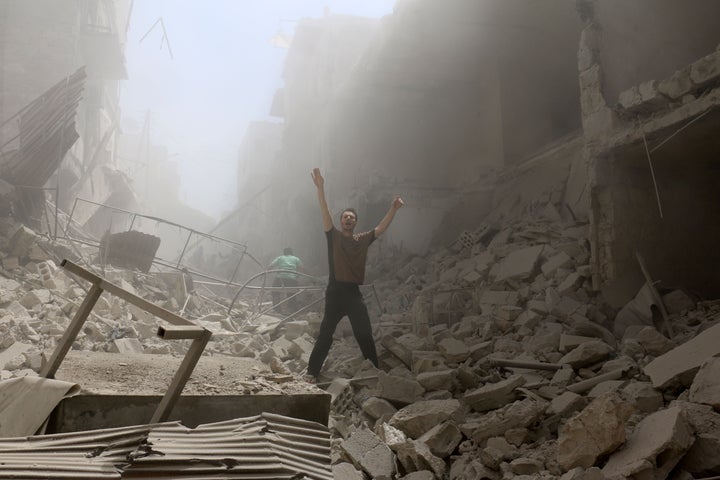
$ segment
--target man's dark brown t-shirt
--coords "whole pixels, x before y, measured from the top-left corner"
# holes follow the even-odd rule
[[[368,248],[375,239],[374,229],[370,231],[358,234],[355,234],[351,237],[344,236],[339,230],[334,227],[326,233],[328,246],[329,278],[331,282],[339,282],[357,284],[362,284],[364,281],[365,267]]]

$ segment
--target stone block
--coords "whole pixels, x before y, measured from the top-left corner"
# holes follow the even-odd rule
[[[380,344],[405,364],[408,368],[412,368],[412,350],[406,347],[394,337],[390,335],[386,335],[381,338]]]
[[[569,352],[560,359],[558,363],[571,365],[575,369],[586,367],[607,359],[613,350],[609,345],[599,340],[592,341],[583,343]]]
[[[485,385],[479,388],[465,393],[463,400],[477,412],[483,412],[502,407],[517,400],[517,395],[516,388],[524,385],[526,381],[524,377],[518,375],[499,382]]]
[[[411,438],[415,439],[419,438],[433,427],[448,420],[458,420],[458,416],[462,414],[462,407],[458,400],[452,399],[450,400],[428,400],[418,401],[397,411],[389,421],[388,424],[401,430]]]
[[[463,342],[454,338],[446,338],[437,343],[438,350],[449,363],[463,363],[470,355],[470,351],[467,345]]]
[[[678,466],[694,474],[694,478],[703,478],[720,473],[720,457],[717,453],[720,449],[720,414],[714,411],[712,407],[688,402],[675,401],[670,405],[681,408],[695,434],[695,441]]]
[[[417,375],[417,380],[426,391],[451,390],[453,386],[455,377],[454,370],[440,370],[438,371],[424,372]]]
[[[716,51],[698,60],[691,65],[690,78],[699,88],[714,82],[720,81],[720,52]]]
[[[503,435],[511,429],[517,429],[529,427],[541,418],[544,414],[548,402],[535,398],[526,398],[485,414],[459,425],[464,434],[479,444],[489,438]]]
[[[651,413],[656,411],[663,407],[664,403],[662,393],[652,387],[652,384],[648,382],[632,382],[622,388],[621,394],[637,411],[645,413]]]
[[[633,478],[651,478],[661,480],[666,478],[691,446],[694,440],[692,430],[679,407],[673,407],[651,414],[643,419],[631,433],[622,449],[611,455],[601,472],[610,480]]]
[[[541,266],[541,270],[546,277],[551,277],[557,269],[562,268],[567,268],[572,266],[573,262],[572,258],[565,252],[561,251],[561,252],[555,255],[549,259]]]
[[[588,342],[593,341],[598,339],[595,337],[582,336],[576,335],[562,334],[560,338],[559,351],[562,353],[566,353],[572,350],[582,344]]]
[[[455,423],[446,421],[435,426],[418,438],[419,441],[425,443],[429,448],[433,455],[443,459],[448,458],[455,450],[461,441],[463,437],[462,433]]]
[[[14,359],[20,357],[25,353],[29,351],[33,348],[32,345],[18,342],[14,342],[8,347],[0,353],[0,370],[5,369],[10,370],[14,370],[14,368],[9,368],[9,365],[14,362]],[[24,358],[17,366],[18,367],[24,362]]]
[[[333,411],[341,415],[343,415],[349,410],[353,403],[354,390],[348,379],[339,378],[335,378],[331,383],[326,390],[327,393],[331,395],[331,404]]]
[[[368,397],[362,404],[362,410],[367,414],[374,419],[377,419],[385,417],[390,417],[398,411],[389,401],[376,397]]]
[[[690,388],[689,397],[692,402],[708,405],[720,411],[720,358],[714,357],[705,362],[700,368]]]
[[[487,290],[482,292],[478,301],[479,304],[494,305],[506,305],[517,306],[519,303],[519,294],[515,291],[495,291]]]
[[[557,292],[562,296],[570,294],[574,292],[578,287],[582,283],[583,279],[578,273],[572,272],[559,284],[557,288]]]
[[[682,290],[675,290],[662,296],[662,300],[667,312],[670,314],[680,314],[687,310],[694,309],[696,304],[694,300]]]
[[[548,415],[558,415],[562,417],[566,417],[575,412],[582,409],[586,403],[585,399],[582,396],[572,392],[567,391],[551,400],[550,404],[547,410]]]
[[[436,478],[445,478],[447,467],[444,461],[433,454],[425,443],[419,441],[409,440],[404,443],[394,447],[398,460],[402,465],[405,471],[412,472],[429,470],[433,472]]]
[[[593,467],[586,469],[579,467],[577,467],[571,470],[570,470],[562,475],[559,480],[606,480],[606,478],[598,467]]]
[[[22,226],[16,230],[9,241],[9,248],[7,254],[13,256],[20,258],[27,257],[31,249],[35,244],[39,237],[33,230],[25,226]]]
[[[396,472],[394,457],[392,452],[388,446],[383,443],[379,437],[369,430],[359,430],[351,434],[349,438],[341,443],[340,447],[351,460],[356,467],[360,468],[374,479],[391,480]]]
[[[475,361],[480,360],[491,354],[494,350],[494,345],[492,341],[486,341],[482,342],[476,343],[469,346],[470,357]]]
[[[365,480],[365,476],[361,470],[357,470],[351,463],[342,462],[332,466],[333,479],[338,480]]]
[[[542,245],[539,245],[520,249],[512,252],[505,257],[491,270],[491,274],[496,282],[508,280],[524,280],[529,279],[534,273],[544,248]]]
[[[406,405],[411,404],[421,398],[425,391],[423,387],[415,380],[394,375],[389,375],[382,371],[379,371],[377,388],[379,397],[383,398],[395,404]]]
[[[447,370],[447,364],[445,363],[445,359],[438,351],[412,351],[412,364],[411,371],[416,374],[443,370]]]
[[[659,82],[657,88],[660,93],[674,100],[680,99],[695,89],[695,85],[692,80],[690,74],[691,70],[691,66],[689,65],[677,71],[670,77]]]
[[[578,414],[567,421],[559,431],[557,446],[557,462],[565,471],[577,467],[588,468],[594,466],[600,458],[612,452],[625,442],[626,436],[625,423],[632,411],[632,407],[615,394],[611,393],[600,397],[594,400]]]

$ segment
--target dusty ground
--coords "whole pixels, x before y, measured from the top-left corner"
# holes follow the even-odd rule
[[[163,395],[184,358],[179,356],[144,354],[133,355],[83,351],[70,351],[64,360],[55,377],[60,380],[78,383],[85,393],[103,394]],[[265,364],[253,359],[215,355],[201,357],[185,387],[182,394],[193,395],[235,395],[257,393],[280,393],[289,394],[317,392],[317,388],[289,376],[273,374]]]

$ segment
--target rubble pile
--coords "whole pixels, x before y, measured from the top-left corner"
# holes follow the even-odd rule
[[[720,413],[720,302],[695,302],[678,290],[664,296],[673,332],[671,339],[651,318],[629,323],[621,314],[623,336],[616,336],[615,312],[601,304],[592,287],[587,225],[544,216],[530,216],[498,226],[492,222],[462,234],[455,244],[424,257],[404,258],[386,268],[393,276],[374,282],[386,311],[375,324],[381,369],[361,359],[349,328],[341,324],[325,367],[332,404],[333,464],[335,479],[545,479],[697,478],[720,474]],[[0,275],[0,374],[3,378],[38,374],[44,352],[52,351],[85,293],[82,286],[48,260],[58,247],[29,229],[5,222],[0,247],[4,253]],[[252,357],[264,362],[274,373],[293,377],[304,372],[320,319],[318,311],[282,321],[274,317],[228,317],[221,298],[212,303],[188,294],[183,274],[144,274],[122,270],[105,271],[108,280],[172,311],[181,311],[215,333],[204,354]],[[155,318],[119,299],[101,297],[73,349],[129,353],[178,353],[187,346],[157,340]]]

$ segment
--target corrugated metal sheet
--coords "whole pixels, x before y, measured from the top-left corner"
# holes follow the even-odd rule
[[[0,478],[170,478],[197,479],[211,478],[254,479],[333,479],[330,464],[330,438],[326,427],[318,423],[272,414],[265,413],[257,416],[204,425],[191,429],[174,422],[152,425],[10,439],[0,439]]]

